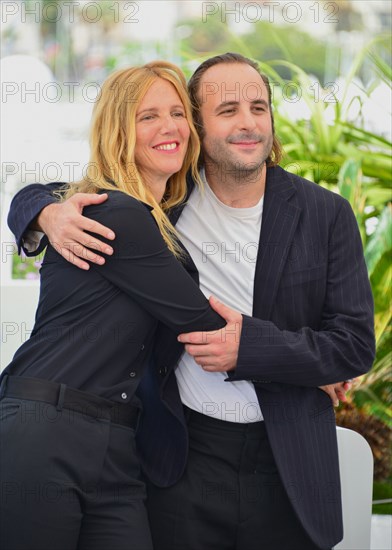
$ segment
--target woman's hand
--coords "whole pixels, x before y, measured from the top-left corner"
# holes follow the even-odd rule
[[[324,391],[328,394],[332,401],[334,406],[338,406],[340,401],[343,402],[347,402],[346,392],[350,390],[352,386],[352,380],[345,380],[347,381],[340,382],[333,384],[322,386],[318,388]]]

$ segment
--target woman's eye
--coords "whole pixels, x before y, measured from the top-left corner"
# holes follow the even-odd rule
[[[173,116],[180,118],[185,117],[185,113],[183,112],[175,112],[174,111]]]

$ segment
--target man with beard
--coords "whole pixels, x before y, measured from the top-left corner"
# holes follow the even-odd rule
[[[274,132],[270,86],[254,62],[238,54],[226,54],[206,60],[195,72],[188,85],[202,144],[201,173],[206,189],[199,190],[190,179],[187,203],[170,215],[194,264],[187,263],[189,271],[198,272],[200,287],[207,296],[212,294],[224,303],[212,300],[212,305],[228,322],[220,332],[183,334],[178,338],[187,351],[179,358],[182,348],[175,346],[169,330],[162,327],[156,338],[155,361],[140,387],[144,410],[138,440],[144,471],[149,479],[148,510],[156,550],[308,550],[332,548],[343,536],[335,421],[331,399],[318,387],[327,386],[335,400],[343,396],[336,382],[348,380],[369,370],[374,356],[373,304],[359,233],[351,207],[344,199],[277,166],[282,154]],[[98,262],[104,261],[85,247],[106,252],[109,241],[97,242],[99,235],[108,238],[109,229],[91,225],[79,214],[92,198],[76,195],[71,204],[52,204],[51,190],[31,185],[15,197],[9,221],[20,243],[25,228],[38,213],[38,224],[77,267],[89,267],[83,258]]]

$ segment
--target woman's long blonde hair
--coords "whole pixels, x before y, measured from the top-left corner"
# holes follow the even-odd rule
[[[185,78],[181,70],[175,65],[165,61],[154,61],[143,66],[124,69],[115,72],[104,82],[99,96],[94,107],[90,135],[90,159],[85,175],[81,181],[71,184],[63,192],[62,196],[65,200],[77,192],[94,193],[100,190],[120,190],[153,207],[153,214],[163,237],[169,248],[177,257],[181,257],[181,249],[178,244],[175,230],[167,217],[165,212],[182,202],[186,195],[186,173],[190,168],[195,181],[200,184],[197,168],[197,164],[200,151],[200,142],[192,120],[191,104],[188,97]],[[182,168],[169,178],[162,202],[159,204],[143,181],[135,161],[136,127],[136,112],[151,84],[159,78],[166,80],[174,86],[183,104],[190,129],[190,137]]]

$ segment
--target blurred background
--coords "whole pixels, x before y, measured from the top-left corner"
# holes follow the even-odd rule
[[[93,104],[103,80],[114,69],[162,58],[180,64],[188,77],[204,58],[228,51],[236,51],[257,60],[272,82],[276,131],[284,146],[285,154],[282,164],[285,168],[343,195],[351,202],[360,227],[376,308],[377,357],[373,370],[356,383],[347,404],[341,405],[337,413],[338,423],[362,433],[371,445],[375,459],[375,513],[392,514],[391,464],[392,380],[391,282],[392,228],[391,199],[391,2],[375,0],[298,1],[222,2],[176,1],[153,1],[22,0],[1,2],[1,227],[2,367],[8,363],[17,347],[30,335],[38,292],[40,258],[27,259],[16,256],[12,237],[5,223],[11,198],[20,188],[32,182],[71,181],[80,178],[88,161],[88,129]]]

